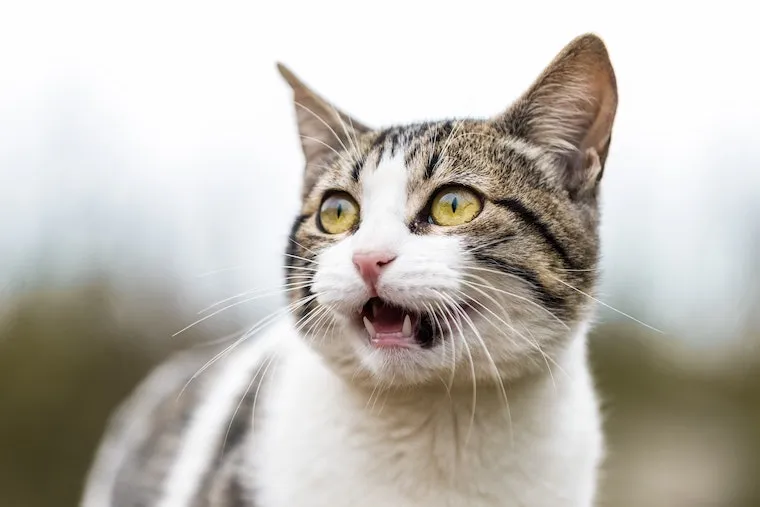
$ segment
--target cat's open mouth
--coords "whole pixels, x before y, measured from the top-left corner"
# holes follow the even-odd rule
[[[370,342],[375,348],[431,348],[435,342],[432,322],[428,316],[394,305],[377,297],[373,297],[363,307],[361,313],[361,320],[368,334]]]

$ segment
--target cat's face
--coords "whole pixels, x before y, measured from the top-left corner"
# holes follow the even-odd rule
[[[295,93],[303,146],[307,161],[302,212],[294,224],[287,253],[287,282],[297,326],[306,340],[341,374],[357,382],[404,385],[431,382],[479,382],[515,378],[548,365],[589,316],[598,260],[597,189],[607,152],[616,104],[615,78],[602,42],[592,35],[576,39],[560,54],[528,92],[505,113],[491,119],[434,122],[373,131],[337,111],[282,68]]]

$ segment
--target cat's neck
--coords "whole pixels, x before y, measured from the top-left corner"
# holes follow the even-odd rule
[[[266,401],[267,420],[257,441],[258,459],[265,460],[263,479],[276,499],[270,505],[299,504],[299,486],[287,477],[317,484],[326,476],[342,477],[342,485],[355,481],[359,491],[377,490],[383,502],[368,505],[389,505],[398,500],[400,505],[466,505],[479,490],[502,494],[508,491],[534,491],[524,481],[557,485],[557,493],[571,497],[587,495],[574,483],[581,472],[567,468],[578,466],[593,476],[601,446],[596,407],[585,355],[585,336],[577,336],[557,358],[557,369],[505,386],[506,402],[501,388],[495,385],[453,386],[449,391],[444,384],[401,390],[368,390],[351,385],[328,368],[317,355],[302,344],[291,347],[274,380],[278,387]],[[403,503],[422,490],[446,492],[446,496],[425,495],[423,502]],[[544,499],[525,498],[525,505],[558,505],[549,492]],[[350,491],[345,498],[356,503],[363,499],[359,492],[352,500]],[[589,477],[577,484],[590,485],[594,479]],[[401,497],[389,496],[395,490]],[[485,502],[481,505],[503,505]],[[315,469],[315,461],[323,468]]]
[[[499,382],[492,379],[484,379],[474,382],[464,373],[454,380],[441,377],[438,382],[420,385],[398,387],[382,385],[369,386],[346,379],[337,374],[298,337],[287,348],[285,361],[300,365],[305,384],[317,385],[341,398],[340,407],[364,419],[391,422],[402,416],[407,421],[413,420],[416,413],[425,418],[433,411],[442,409],[456,415],[466,414],[469,419],[502,418],[505,425],[514,424],[510,410],[520,407],[519,418],[527,412],[526,404],[536,404],[541,397],[541,406],[562,401],[565,391],[573,389],[575,383],[589,381],[589,374],[586,353],[586,337],[588,326],[582,325],[566,343],[565,347],[557,351],[556,357],[531,374],[516,380]]]

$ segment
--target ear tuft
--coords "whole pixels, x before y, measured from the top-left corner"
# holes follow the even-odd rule
[[[596,187],[596,183],[601,177],[608,151],[617,105],[617,88],[615,75],[604,42],[595,34],[587,34],[574,39],[559,53],[524,95],[505,113],[496,120],[512,135],[525,138],[558,154],[568,162],[562,169],[565,173],[560,175],[572,193]]]

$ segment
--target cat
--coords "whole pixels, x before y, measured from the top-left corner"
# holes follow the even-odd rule
[[[258,325],[208,363],[208,355],[187,351],[156,369],[115,414],[93,464],[81,503],[85,507],[124,506],[387,507],[468,506],[588,507],[594,504],[604,447],[598,403],[586,356],[586,335],[592,323],[599,256],[599,188],[608,153],[617,104],[616,79],[604,42],[590,33],[570,41],[519,100],[492,118],[448,120],[374,129],[336,109],[281,64],[278,69],[292,89],[305,161],[301,212],[293,224],[286,250],[285,285],[290,305]]]

